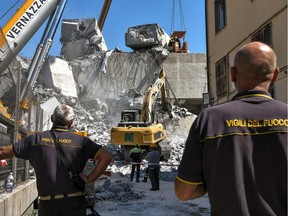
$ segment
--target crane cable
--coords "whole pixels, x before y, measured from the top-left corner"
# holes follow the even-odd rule
[[[10,12],[13,8],[14,6],[15,8],[15,5],[21,0],[17,0],[4,14],[0,17],[0,20]]]
[[[185,26],[184,15],[182,5],[182,0],[178,0],[179,3],[180,19],[181,30],[184,30],[185,32]],[[174,31],[175,19],[175,0],[173,0],[172,9],[171,25],[171,33],[170,31],[171,35]]]

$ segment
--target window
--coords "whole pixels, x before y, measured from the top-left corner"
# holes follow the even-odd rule
[[[216,86],[217,96],[222,96],[227,93],[227,77],[229,70],[228,60],[228,55],[221,59],[221,60],[216,63]]]
[[[272,25],[273,24],[269,23],[252,35],[251,41],[257,41],[262,42],[272,47]]]
[[[225,0],[216,0],[214,1],[215,11],[215,29],[216,33],[220,31],[220,30],[226,26],[226,9]]]
[[[271,47],[273,47],[272,42],[272,24],[270,23],[263,27],[251,36],[251,41],[257,41],[262,42],[270,46]],[[269,91],[272,97],[274,97],[274,84],[273,84],[269,87]]]

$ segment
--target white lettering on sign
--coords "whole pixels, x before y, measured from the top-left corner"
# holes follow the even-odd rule
[[[6,37],[9,41],[9,37],[11,39],[15,39],[20,33],[35,16],[39,11],[43,5],[48,1],[46,0],[36,0],[23,14],[19,19],[14,25],[8,33],[7,31]]]

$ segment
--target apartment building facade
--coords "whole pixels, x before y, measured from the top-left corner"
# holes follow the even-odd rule
[[[270,92],[273,98],[287,103],[287,13],[287,0],[243,0],[239,1],[231,0],[205,0],[207,49],[207,66],[208,88],[209,93],[208,96],[210,105],[220,104],[229,100],[236,94],[236,89],[230,79],[230,66],[233,66],[234,55],[241,46],[252,41],[261,41],[271,46],[275,51],[277,55],[277,64],[280,70],[278,77],[274,85],[270,85]]]

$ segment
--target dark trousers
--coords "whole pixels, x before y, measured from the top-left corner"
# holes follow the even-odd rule
[[[155,190],[159,190],[159,184],[160,178],[159,180],[160,166],[158,165],[148,165],[148,169],[149,179],[150,179],[152,188],[151,189]]]
[[[144,175],[143,182],[147,182],[148,176],[149,176],[148,171],[148,167],[147,167],[144,172]]]
[[[80,196],[76,197],[72,197],[59,199],[55,199],[44,201],[40,200],[38,210],[38,216],[85,216],[86,214],[86,201],[84,196]]]
[[[132,164],[131,179],[132,182],[133,180],[134,175],[135,171],[135,167],[136,169],[136,181],[141,181],[139,180],[140,176],[140,163],[136,164]]]

